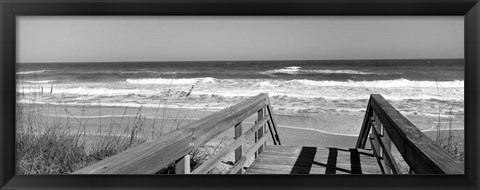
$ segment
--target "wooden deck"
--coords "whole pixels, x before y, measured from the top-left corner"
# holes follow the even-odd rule
[[[356,145],[352,145],[353,149],[327,147],[326,148],[299,146],[282,146],[268,94],[262,93],[244,101],[165,134],[157,138],[85,167],[71,174],[152,174],[157,172],[173,163],[175,167],[175,174],[206,174],[226,158],[230,153],[234,153],[235,159],[232,166],[225,174],[374,174],[405,174],[408,172],[400,170],[399,161],[406,163],[410,174],[464,174],[464,163],[457,160],[424,134],[379,94],[371,94],[369,101]],[[233,128],[233,141],[227,147],[212,155],[198,167],[192,169],[191,160],[193,151],[200,148],[210,141]],[[246,118],[257,115],[254,126],[243,123]],[[248,140],[254,136],[254,145],[246,146]],[[253,163],[248,165],[246,161],[255,156]],[[395,157],[392,151],[398,152],[400,156]],[[366,150],[369,141],[371,149]],[[273,145],[266,144],[271,141]]]
[[[296,146],[284,146],[268,145],[265,149],[248,168],[245,173],[248,174],[382,174],[382,171],[378,162],[374,156],[372,150],[337,148],[309,147],[304,146],[300,147]]]

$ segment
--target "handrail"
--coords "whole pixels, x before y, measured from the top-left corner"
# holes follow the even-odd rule
[[[371,145],[375,155],[379,160],[383,160],[383,165],[380,163],[381,169],[388,173],[400,173],[398,166],[391,153],[391,142],[395,145],[405,161],[406,161],[412,171],[417,174],[464,174],[464,167],[463,163],[458,161],[424,134],[412,123],[379,94],[372,94],[370,97],[363,123],[357,143],[355,148],[365,148],[367,139],[370,139]]]
[[[256,152],[263,150],[263,145],[267,139],[263,135],[267,130],[267,122],[269,127],[273,142],[276,144],[280,144],[272,111],[269,99],[267,93],[262,93],[237,104],[219,111],[181,128],[167,133],[156,139],[142,144],[73,172],[72,174],[152,174],[158,171],[176,161],[181,161],[185,165],[189,165],[189,161],[185,161],[185,157],[194,150],[202,146],[212,139],[229,129],[233,127],[239,127],[241,132],[241,124],[245,119],[258,112],[258,122],[263,122],[256,125],[258,128],[255,132],[257,141],[253,148],[257,148]],[[244,140],[243,136],[242,138],[236,138],[235,147],[227,149],[229,150],[241,148]],[[234,167],[238,171],[242,172],[240,164],[246,162],[239,159]],[[208,171],[206,168],[201,171],[195,171],[192,173],[204,173]],[[214,156],[216,162],[220,160],[218,156]],[[265,109],[268,109],[268,117],[266,117]],[[247,155],[244,154],[237,157],[242,158]],[[188,174],[189,168],[183,168]],[[213,163],[205,161],[210,164],[208,170]]]

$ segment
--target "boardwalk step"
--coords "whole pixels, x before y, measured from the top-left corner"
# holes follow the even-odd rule
[[[325,148],[321,147],[291,146],[279,146],[271,145],[266,147],[265,151],[260,154],[246,171],[246,174],[380,174],[382,173],[377,161],[370,150],[338,148],[330,147]]]

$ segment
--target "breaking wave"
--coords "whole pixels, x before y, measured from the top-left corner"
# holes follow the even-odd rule
[[[292,66],[290,67],[286,67],[279,69],[269,70],[261,72],[259,73],[262,74],[270,75],[275,74],[290,74],[294,75],[303,74],[344,74],[361,75],[382,75],[381,73],[367,72],[352,70],[336,70],[328,69],[320,70],[322,69],[312,70],[302,70],[301,67],[296,66]]]
[[[16,74],[25,75],[32,74],[36,74],[43,73],[51,70],[36,70],[34,71],[26,71],[16,72]]]

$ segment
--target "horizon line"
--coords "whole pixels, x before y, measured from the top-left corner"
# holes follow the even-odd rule
[[[25,64],[46,63],[63,63],[67,64],[76,63],[127,63],[131,62],[144,63],[161,63],[170,62],[168,63],[177,62],[238,62],[257,61],[261,62],[262,61],[266,62],[271,61],[367,61],[390,60],[461,60],[466,58],[413,58],[401,59],[397,59],[391,58],[393,59],[302,59],[280,60],[271,59],[255,60],[197,60],[199,61],[191,60],[183,60],[159,61],[137,61],[135,60],[127,61],[83,61],[85,62],[80,61],[74,62],[76,61],[70,61],[64,62],[60,61],[44,62],[20,62],[15,64]]]

